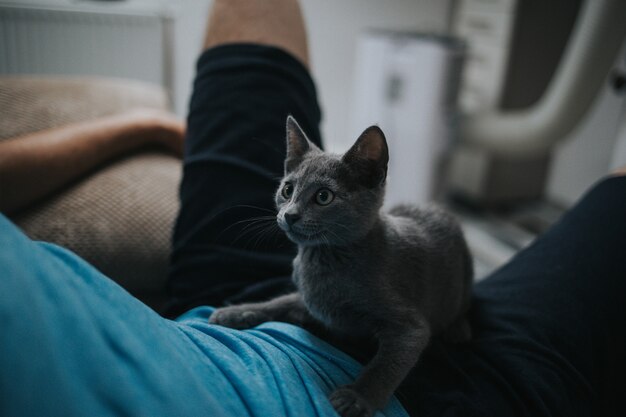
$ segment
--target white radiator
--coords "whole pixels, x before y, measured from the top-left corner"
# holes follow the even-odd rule
[[[129,1],[120,6],[120,2],[111,2],[111,5],[93,2],[47,1],[46,7],[14,3],[0,3],[0,74],[40,74],[95,75],[136,79],[160,84],[171,92],[173,87],[172,38],[172,16],[160,2],[139,2],[142,7],[137,7],[137,2]]]

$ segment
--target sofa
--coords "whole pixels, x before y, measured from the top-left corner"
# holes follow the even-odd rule
[[[174,156],[154,150],[146,149],[113,161],[69,185],[54,195],[11,215],[11,220],[33,239],[52,242],[72,250],[158,312],[163,309],[166,298],[165,290],[171,234],[178,209],[177,187],[181,177],[181,161]],[[167,93],[159,86],[136,81],[95,77],[58,77],[4,76],[0,79],[0,141],[40,130],[127,111],[134,108],[169,109]]]

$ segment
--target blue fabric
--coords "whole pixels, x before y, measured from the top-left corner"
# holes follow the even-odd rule
[[[173,321],[161,317],[71,252],[51,244],[31,241],[4,217],[0,215],[0,323],[3,333],[0,343],[0,416],[188,416],[329,416],[335,414],[326,397],[337,385],[352,382],[361,366],[348,356],[299,328],[284,323],[268,323],[250,331],[238,331],[208,324],[207,320],[213,309],[200,306]],[[381,416],[407,416],[398,401],[393,399]]]

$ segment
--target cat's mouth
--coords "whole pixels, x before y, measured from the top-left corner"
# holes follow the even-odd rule
[[[299,231],[292,228],[286,232],[288,238],[296,243],[312,243],[317,242],[322,235],[322,232],[317,231],[309,232]]]

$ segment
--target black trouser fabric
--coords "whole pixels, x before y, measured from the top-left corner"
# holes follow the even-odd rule
[[[255,45],[240,44],[223,46],[208,50],[200,57],[189,111],[184,160],[184,174],[180,189],[181,208],[174,233],[170,275],[168,283],[171,300],[169,315],[177,315],[197,305],[219,305],[262,299],[287,291],[290,286],[291,261],[295,253],[295,246],[279,231],[275,219],[274,193],[282,176],[286,149],[286,117],[292,114],[314,142],[321,147],[319,125],[321,117],[314,84],[304,66],[296,59],[279,49]]]
[[[626,412],[623,399],[626,373],[626,177],[608,179],[598,184],[547,233],[486,280],[475,286],[470,317],[474,336],[469,343],[449,345],[435,338],[396,395],[412,416],[623,416]],[[313,141],[321,147],[319,130],[320,114],[314,85],[306,69],[293,57],[277,48],[239,43],[206,50],[200,58],[189,113],[183,179],[180,191],[181,209],[174,235],[169,289],[172,301],[169,313],[173,316],[197,305],[219,305],[270,298],[293,289],[289,279],[295,248],[275,226],[273,196],[284,168],[286,116],[292,113]],[[364,359],[368,352],[350,351],[357,359]]]

